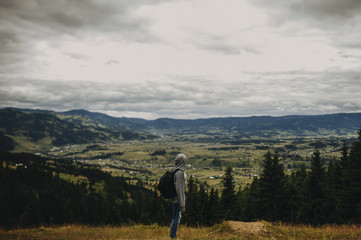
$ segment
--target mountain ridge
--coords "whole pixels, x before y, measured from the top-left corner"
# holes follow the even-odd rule
[[[120,119],[137,120],[147,122],[152,122],[160,120],[166,120],[189,121],[197,121],[219,119],[246,119],[267,118],[272,119],[283,118],[287,119],[304,118],[309,118],[323,116],[351,115],[361,115],[361,112],[344,113],[344,112],[337,113],[323,114],[319,114],[311,115],[313,114],[299,115],[296,114],[279,116],[265,115],[239,116],[239,117],[232,116],[227,117],[211,117],[207,118],[185,119],[181,119],[166,117],[159,118],[151,120],[140,118],[116,117],[103,113],[98,112],[94,112],[84,109],[74,109],[66,111],[58,111],[38,109],[15,108],[11,107],[6,107],[4,108],[0,108],[0,110],[9,109],[14,111],[31,112],[38,113],[36,112],[43,113],[60,113],[68,115],[82,115],[86,116],[91,115],[99,115],[108,117],[116,119]]]
[[[179,136],[183,139],[195,139],[202,135],[204,139],[230,139],[237,140],[247,138],[266,138],[283,137],[336,136],[354,135],[361,125],[361,113],[342,113],[318,115],[300,115],[272,116],[227,117],[192,119],[184,119],[162,118],[151,120],[137,118],[115,117],[103,113],[93,112],[82,109],[76,109],[68,111],[58,112],[48,110],[32,109],[5,108],[0,110],[0,124],[0,139],[8,139],[9,136],[14,136],[13,132],[6,131],[13,122],[10,118],[4,122],[4,118],[13,116],[14,121],[18,121],[18,130],[29,135],[32,140],[36,141],[45,136],[58,139],[55,143],[60,144],[97,141],[144,139],[154,139],[155,137],[170,136]],[[31,126],[31,122],[27,121],[23,116],[19,120],[14,113],[27,113],[29,117],[33,117],[33,123],[38,127],[38,131],[28,132]],[[51,131],[53,129],[58,129],[60,137]],[[61,141],[60,140],[64,134],[68,136]],[[49,118],[53,118],[47,122],[43,120]],[[58,126],[62,126],[59,131]],[[80,133],[80,137],[75,135]],[[78,138],[83,139],[74,141]],[[5,131],[1,129],[5,127]]]

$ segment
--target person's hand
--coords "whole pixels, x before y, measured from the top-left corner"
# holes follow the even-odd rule
[[[185,211],[185,207],[181,207],[181,212],[184,213]]]

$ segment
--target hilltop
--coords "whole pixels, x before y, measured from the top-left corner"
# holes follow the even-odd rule
[[[361,239],[361,226],[351,225],[315,227],[299,225],[297,226],[278,224],[273,224],[262,221],[246,223],[242,222],[229,221],[210,227],[202,227],[194,228],[181,225],[178,234],[178,239],[190,240],[201,239],[208,240],[225,239],[223,240],[240,239],[280,239],[278,240],[289,239],[300,240],[307,239],[311,240],[326,239],[355,239],[353,240]],[[0,229],[0,238],[6,240],[23,238],[24,239],[35,239],[40,240],[51,239],[86,240],[90,238],[95,240],[102,239],[110,240],[121,239],[169,239],[169,226],[160,226],[156,225],[113,226],[97,227],[93,227],[78,225],[67,225],[59,227],[44,227],[32,229],[21,229],[6,231]]]

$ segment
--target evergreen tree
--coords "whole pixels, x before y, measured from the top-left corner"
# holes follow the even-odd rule
[[[241,214],[240,216],[243,221],[255,221],[259,219],[260,214],[258,210],[259,209],[258,205],[260,196],[259,191],[259,180],[256,176],[249,187],[244,188],[240,194],[239,198],[241,209]]]
[[[347,168],[349,156],[347,155],[349,154],[348,151],[349,151],[346,141],[343,141],[342,144],[342,150],[341,155],[340,164],[343,169]],[[342,176],[343,178],[345,177],[343,176]]]
[[[211,189],[208,202],[208,206],[206,214],[206,224],[209,226],[211,226],[215,224],[220,222],[221,218],[221,208],[219,195],[218,190],[216,190],[213,188],[211,188]]]
[[[293,222],[298,222],[298,215],[300,208],[302,201],[303,203],[304,193],[304,187],[307,174],[305,165],[303,164],[300,169],[297,170],[296,173],[292,173],[291,177],[289,179],[288,188],[288,192],[287,192],[289,204],[288,205],[289,218],[285,220]]]
[[[273,157],[270,151],[268,151],[265,157],[264,168],[261,175],[259,184],[260,190],[260,203],[259,208],[263,219],[271,221],[277,220],[281,220],[284,215],[285,204],[285,200],[286,180],[284,172],[283,165],[279,163],[279,156],[276,151]]]
[[[350,221],[359,223],[361,220],[361,160],[361,127],[358,133],[358,141],[354,142],[351,147],[350,151],[349,158],[345,167],[345,176],[346,188],[344,193],[345,195],[345,200],[344,204],[348,207],[347,215],[344,217]]]
[[[91,224],[99,224],[103,222],[103,217],[104,209],[103,202],[104,202],[103,198],[100,194],[93,192],[91,193],[90,194],[88,200],[88,204],[87,222],[89,222]]]
[[[234,210],[235,212],[235,216],[234,220],[239,221],[245,221],[244,214],[243,212],[244,208],[242,198],[242,190],[241,186],[240,186],[236,194],[235,201],[235,203],[236,201]]]
[[[341,169],[340,175],[339,177],[342,183],[342,186],[340,190],[340,195],[341,195],[339,199],[340,200],[339,205],[340,212],[340,216],[339,220],[342,222],[346,221],[351,214],[350,213],[352,210],[348,207],[348,196],[350,192],[350,186],[348,174],[349,169],[350,165],[349,158],[349,149],[345,140],[342,143],[340,163]]]
[[[305,184],[302,190],[303,197],[298,215],[298,220],[302,222],[313,224],[320,224],[324,223],[325,219],[325,213],[323,208],[323,204],[325,199],[324,180],[324,170],[321,161],[320,152],[317,148],[313,153],[311,163],[311,171],[308,175],[305,181]]]
[[[22,214],[19,219],[19,222],[20,226],[24,227],[33,226],[31,227],[39,226],[41,222],[40,210],[39,201],[36,195],[33,191],[29,191],[27,198],[27,203]]]
[[[201,217],[200,206],[200,201],[198,189],[197,185],[192,175],[187,185],[186,204],[186,211],[184,215],[184,218],[185,222],[193,226],[199,225]]]
[[[235,218],[235,206],[236,202],[235,187],[234,177],[232,173],[232,166],[228,166],[225,172],[225,175],[222,181],[223,185],[221,201],[222,201],[222,205],[224,218],[226,220],[231,220]]]
[[[340,161],[336,160],[334,161],[330,161],[329,164],[328,169],[326,173],[325,186],[325,198],[324,205],[325,219],[327,222],[331,222],[335,223],[340,221],[342,217],[340,208],[340,204],[342,196],[342,191],[343,184],[341,176],[342,176],[342,169]]]
[[[105,210],[105,222],[109,224],[115,224],[119,223],[119,216],[118,211],[119,207],[116,201],[117,200],[115,186],[112,177],[109,177],[106,182],[105,189],[105,200],[104,204]]]
[[[207,220],[207,216],[209,211],[208,198],[208,192],[206,188],[204,183],[203,183],[201,184],[200,185],[198,194],[199,198],[199,206],[200,206],[199,210],[200,214],[201,212],[199,222],[201,225],[205,225]]]
[[[287,207],[288,214],[287,218],[285,218],[286,221],[291,222],[296,222],[296,218],[298,209],[299,199],[297,185],[297,174],[294,172],[293,171],[291,175],[288,179],[287,184],[287,191],[286,193],[288,202]]]
[[[123,198],[119,207],[120,217],[120,221],[125,223],[129,222],[130,218],[130,210],[131,206],[128,200],[128,198]]]
[[[169,214],[171,207],[171,202],[166,200],[162,198],[159,198],[157,192],[155,191],[153,191],[153,199],[150,206],[150,212],[151,216],[155,215],[155,220],[152,222],[156,222],[162,225],[168,224],[169,222]]]

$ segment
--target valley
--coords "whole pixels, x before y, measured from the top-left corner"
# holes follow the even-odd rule
[[[259,219],[306,223],[344,223],[350,219],[357,221],[357,216],[351,208],[338,210],[351,205],[346,202],[334,203],[332,199],[343,200],[340,196],[349,194],[351,201],[353,194],[340,186],[339,181],[347,181],[358,186],[358,151],[361,141],[359,114],[344,114],[321,116],[235,118],[197,120],[184,120],[164,119],[152,121],[135,119],[121,119],[80,110],[63,113],[2,109],[0,113],[0,123],[1,159],[0,168],[2,179],[0,186],[6,197],[1,199],[4,216],[0,226],[16,227],[39,226],[43,224],[79,223],[90,224],[151,223],[168,224],[165,216],[171,202],[159,196],[156,185],[163,173],[172,168],[174,157],[181,152],[187,155],[187,172],[188,177],[187,200],[188,209],[183,220],[194,227],[199,224],[211,226],[224,220],[254,221]],[[333,205],[332,211],[325,211],[328,215],[307,216],[318,213],[306,207],[312,200],[325,209]],[[321,187],[313,197],[313,188],[318,182]],[[15,204],[12,199],[16,197],[23,201]],[[62,211],[54,211],[55,206],[61,206]],[[211,213],[207,212],[210,206],[215,206]],[[233,203],[225,202],[230,195]],[[271,213],[275,208],[279,213]],[[319,201],[317,197],[328,200]],[[269,205],[275,206],[270,210]],[[348,164],[348,160],[355,165]]]
[[[188,174],[201,182],[205,182],[212,187],[220,188],[222,176],[227,166],[232,166],[234,170],[236,186],[243,188],[249,184],[261,173],[264,156],[268,150],[277,151],[287,175],[305,165],[309,169],[311,156],[317,146],[320,151],[326,168],[329,161],[337,158],[341,153],[342,140],[346,142],[349,147],[356,138],[356,133],[361,124],[361,113],[306,116],[295,116],[273,117],[268,116],[217,118],[188,120],[170,119],[166,118],[153,120],[126,118],[118,118],[103,114],[91,112],[84,110],[74,110],[66,112],[54,112],[46,110],[36,110],[7,108],[0,110],[0,132],[1,150],[16,152],[26,152],[50,158],[67,159],[99,167],[104,171],[109,172],[114,176],[123,176],[134,181],[145,181],[149,183],[155,183],[166,170],[172,167],[174,157],[181,152],[188,156]]]
[[[342,137],[330,139],[326,138],[300,138],[277,140],[250,140],[244,143],[203,142],[177,141],[171,138],[157,140],[112,142],[72,145],[52,148],[47,151],[33,153],[55,158],[68,159],[95,166],[99,166],[103,171],[109,172],[114,176],[123,176],[134,181],[142,181],[150,183],[156,183],[164,172],[172,167],[174,157],[179,153],[184,153],[188,156],[187,171],[188,176],[194,176],[199,182],[206,182],[210,187],[221,188],[222,175],[227,166],[232,166],[234,170],[236,186],[243,188],[252,182],[255,177],[259,176],[264,158],[268,150],[277,151],[279,154],[286,173],[290,174],[304,165],[309,169],[312,154],[317,146],[320,150],[326,168],[328,161],[338,158],[341,154]],[[350,145],[353,139],[346,139]]]

